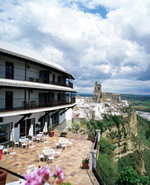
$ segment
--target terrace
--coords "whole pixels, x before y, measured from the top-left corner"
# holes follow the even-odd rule
[[[43,151],[44,147],[49,147],[55,150],[56,150],[56,143],[58,143],[59,137],[59,132],[57,132],[54,137],[48,137],[46,138],[48,139],[43,142],[33,142],[31,146],[32,147],[19,148],[21,147],[11,147],[8,149],[11,153],[4,155],[3,156],[1,162],[1,167],[3,167],[10,170],[23,176],[26,172],[29,165],[42,166],[46,165],[47,163],[53,170],[56,164],[61,168],[64,169],[65,175],[65,182],[70,182],[74,185],[89,185],[96,184],[96,180],[94,176],[92,174],[90,170],[88,170],[82,169],[82,159],[88,156],[89,153],[92,145],[91,141],[87,140],[87,136],[85,135],[79,135],[71,133],[67,134],[67,139],[72,143],[71,147],[67,147],[63,150],[62,151],[60,156],[56,158],[51,162],[49,163],[45,161],[40,161],[39,162],[37,153],[39,150],[40,154]],[[7,179],[7,183],[13,182],[18,180],[18,178],[12,175],[8,174]]]

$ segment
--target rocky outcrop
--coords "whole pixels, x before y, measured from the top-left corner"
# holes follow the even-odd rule
[[[137,136],[138,136],[137,120],[137,116],[135,112],[133,112],[130,116],[130,120],[128,124],[127,122],[124,126],[125,131],[123,131],[127,134],[125,135],[124,136],[122,132],[121,134],[122,134],[121,140],[114,144],[117,146],[114,152],[115,154],[115,160],[119,160],[118,159],[127,155],[130,153],[132,153],[138,150],[138,151],[141,150],[141,145]]]

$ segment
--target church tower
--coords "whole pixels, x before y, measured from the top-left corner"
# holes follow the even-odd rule
[[[102,95],[101,86],[101,84],[99,84],[96,82],[95,81],[94,90],[94,95],[93,99],[95,103],[100,103]]]

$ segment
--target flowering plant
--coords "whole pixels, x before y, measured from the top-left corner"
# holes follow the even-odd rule
[[[64,179],[64,174],[63,170],[62,170],[57,166],[55,166],[55,172],[53,172],[51,168],[48,166],[42,166],[44,167],[40,167],[34,170],[29,173],[28,172],[25,176],[25,181],[26,179],[25,185],[44,185],[46,183],[52,184],[56,183],[57,184],[61,183]]]
[[[82,160],[82,164],[88,164],[89,163],[89,159],[87,158],[86,158]]]

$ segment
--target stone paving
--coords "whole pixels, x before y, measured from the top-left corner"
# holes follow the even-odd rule
[[[82,159],[88,156],[90,150],[92,145],[91,141],[85,140],[86,136],[81,136],[74,134],[68,134],[67,139],[73,143],[71,147],[68,147],[63,150],[62,151],[60,157],[54,159],[52,163],[41,162],[41,160],[39,163],[38,158],[37,151],[42,151],[45,147],[49,147],[55,149],[57,149],[55,145],[58,141],[59,137],[58,133],[57,135],[56,133],[54,137],[48,137],[48,139],[47,143],[45,142],[38,142],[40,143],[34,142],[32,144],[33,148],[18,148],[10,147],[9,150],[11,152],[15,152],[15,154],[9,154],[3,155],[3,157],[1,161],[0,162],[0,166],[1,166],[19,174],[24,175],[26,172],[28,164],[29,165],[35,164],[38,168],[39,164],[41,166],[48,164],[53,170],[56,164],[61,168],[64,169],[65,177],[65,182],[69,182],[73,184],[74,185],[90,185],[97,184],[95,179],[90,170],[88,170],[82,169]],[[8,174],[7,179],[7,183],[10,182],[18,180],[19,179],[14,176]]]

